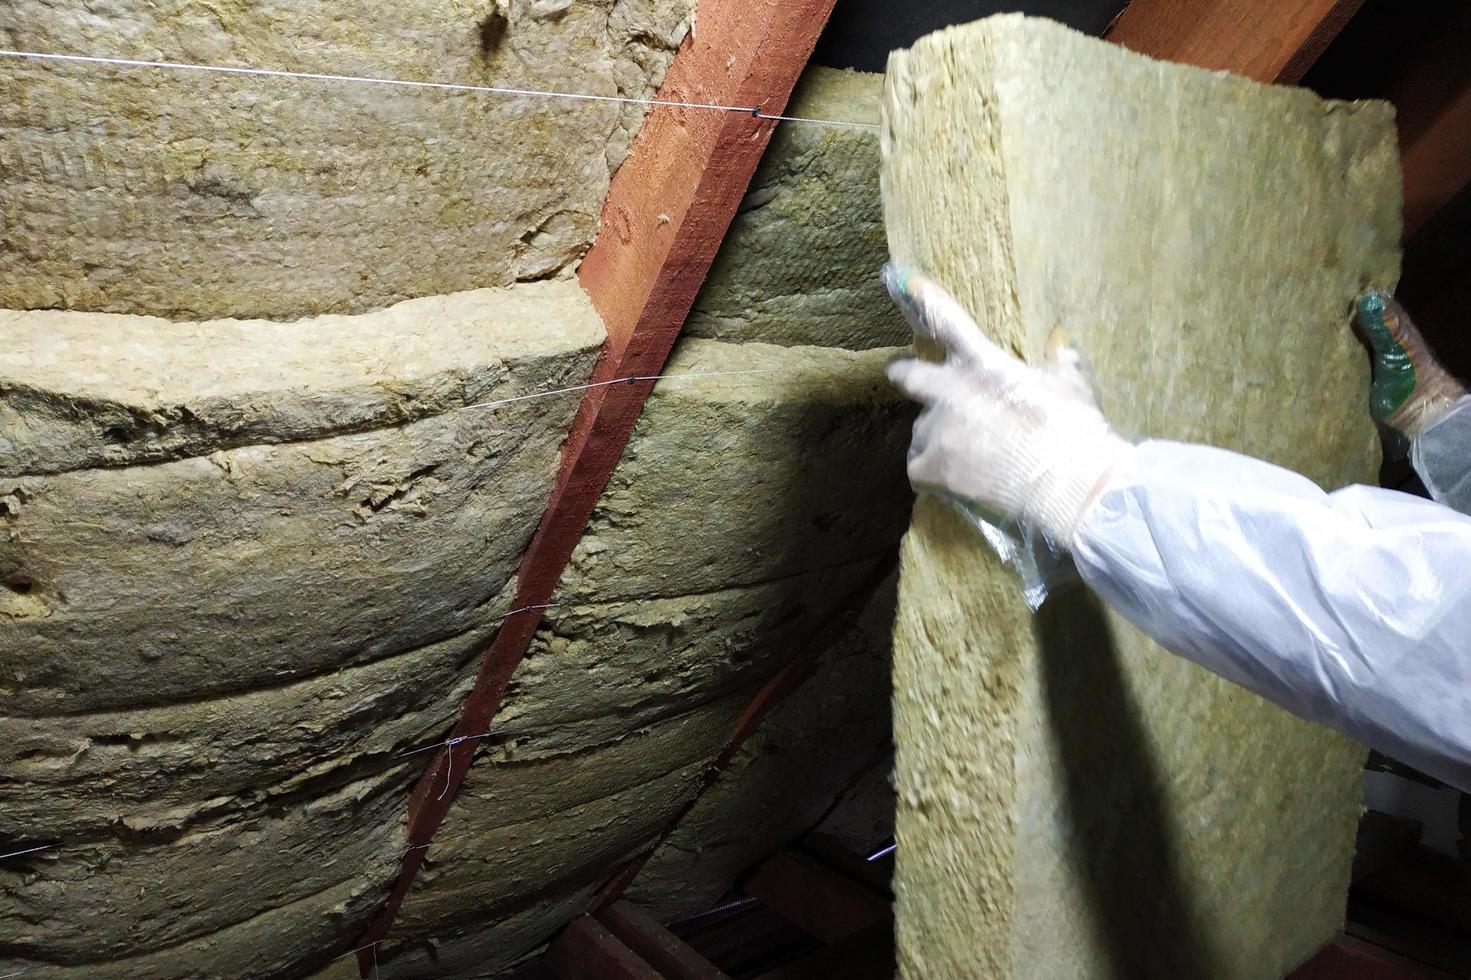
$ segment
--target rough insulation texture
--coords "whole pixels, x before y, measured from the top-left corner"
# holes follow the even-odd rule
[[[698,790],[706,763],[721,749],[751,693],[748,688],[681,714],[626,728],[615,740],[568,753],[530,738],[514,740],[484,751],[440,835],[396,926],[399,933],[418,937],[418,941],[384,951],[395,975],[428,979],[446,976],[488,976],[518,961],[586,907],[568,910],[561,898],[585,893],[602,885],[616,868],[650,846],[658,834]]]
[[[0,364],[0,399],[23,390],[41,425],[14,411],[4,429],[11,460],[66,460],[86,467],[0,479],[0,704],[0,842],[60,841],[60,848],[6,863],[0,874],[1,965],[41,976],[195,977],[296,975],[350,943],[376,908],[403,846],[403,801],[417,768],[394,756],[442,735],[459,708],[479,652],[508,606],[513,569],[543,509],[576,394],[491,408],[473,404],[576,383],[586,376],[604,334],[589,300],[573,282],[456,295],[350,318],[298,323],[299,343],[269,324],[169,324],[104,314],[22,314],[8,319],[34,355]],[[426,349],[430,333],[455,345],[456,361]],[[118,431],[118,413],[151,422]]]
[[[655,391],[571,561],[565,588],[575,595],[604,599],[687,595],[828,568],[879,552],[902,533],[909,496],[901,467],[908,440],[903,424],[913,413],[895,396],[882,371],[893,349],[856,352],[822,347],[787,348],[759,343],[735,344],[690,339],[679,345],[666,374],[757,373],[668,379]]]
[[[533,950],[567,920],[553,901],[544,916],[524,917],[528,905],[604,882],[623,861],[647,849],[699,788],[698,775],[729,738],[755,687],[800,653],[792,645],[861,585],[879,554],[896,542],[910,503],[901,470],[911,413],[882,377],[891,350],[851,351],[684,340],[667,368],[671,374],[771,370],[775,373],[666,380],[656,388],[539,632],[493,725],[495,731],[439,838],[466,844],[435,844],[439,862],[411,894],[381,959],[410,976],[443,976],[471,961],[484,976]],[[681,897],[662,912],[685,911],[721,893],[744,868],[811,825],[886,734],[883,624],[893,605],[880,595],[864,620],[834,646],[830,667],[796,694],[767,739],[746,753],[685,822],[657,872]],[[536,851],[535,866],[555,873],[510,874],[512,845]],[[685,862],[676,853],[709,846],[707,859]],[[545,786],[546,800],[514,789]],[[512,915],[521,915],[511,940],[504,933]],[[492,926],[481,935],[466,925],[474,920]]]
[[[0,401],[0,842],[62,839],[64,847],[0,867],[0,967],[42,977],[356,976],[347,948],[377,908],[402,851],[403,799],[428,756],[393,757],[444,736],[512,586],[509,578],[541,511],[576,395],[490,408],[478,404],[582,381],[602,334],[585,298],[566,280],[472,289],[563,272],[589,242],[608,179],[640,117],[637,109],[270,81],[10,65],[1,80],[0,304],[33,311],[1,314]],[[577,913],[620,864],[647,850],[694,796],[757,686],[805,650],[795,646],[858,586],[902,532],[910,503],[902,467],[911,413],[881,376],[892,345],[908,338],[873,276],[883,257],[874,134],[785,126],[671,372],[760,372],[664,382],[657,389],[463,792],[380,958],[402,977],[486,976],[526,956]],[[466,9],[414,0],[387,13],[362,4],[115,4],[105,19],[28,0],[0,13],[8,46],[627,94],[651,92],[684,30],[688,0],[516,0]],[[690,908],[811,824],[886,735],[887,590],[711,791],[650,868]],[[793,109],[823,117],[877,119],[878,78],[816,70]]]
[[[591,242],[611,171],[620,160],[642,113],[634,106],[318,82],[87,66],[7,62],[0,82],[0,169],[7,190],[0,200],[0,307],[69,309],[204,318],[255,316],[283,319],[325,312],[359,313],[403,299],[552,276],[570,267]],[[124,0],[98,5],[13,0],[0,9],[0,36],[8,48],[640,97],[653,93],[689,24],[692,0],[518,0],[472,3],[409,0],[387,5],[369,0],[228,0],[203,5],[189,0]]]
[[[551,377],[541,364],[558,335],[590,343],[587,299],[564,283],[547,281],[512,290],[476,290],[397,303],[371,318],[332,314],[290,324],[259,320],[170,321],[155,317],[122,316],[101,318],[74,312],[0,312],[0,336],[25,339],[0,346],[0,478],[102,466],[119,467],[206,454],[223,447],[311,440],[410,422],[504,396],[507,383],[521,384],[514,394],[535,391]]]
[[[1400,217],[1394,131],[1388,106],[1324,103],[1311,94],[1150,61],[1046,22],[1005,16],[932,36],[892,61],[886,97],[884,197],[895,259],[937,276],[1003,344],[1034,358],[1052,326],[1069,327],[1094,360],[1109,415],[1128,432],[1222,445],[1271,459],[1331,487],[1374,478],[1375,436],[1363,404],[1368,368],[1344,322],[1351,297],[1364,285],[1394,285]],[[923,500],[905,544],[895,654],[899,797],[898,915],[902,973],[907,978],[1032,977],[1278,977],[1335,933],[1342,921],[1364,749],[1285,713],[1157,648],[1078,589],[1059,594],[1030,621],[1013,580],[957,516]]]
[[[820,846],[838,847],[854,855],[869,856],[891,841],[894,832],[895,798],[892,777],[892,745],[885,745],[883,751],[861,772],[857,774],[808,836]]]
[[[876,273],[887,257],[878,187],[879,149],[874,130],[794,124],[780,125],[685,326],[685,336],[791,345],[821,345],[859,349],[906,344],[911,333],[888,299]],[[786,111],[791,115],[851,122],[878,123],[882,75],[813,67],[805,73]]]
[[[883,681],[888,672],[895,582],[890,580],[870,601],[848,639],[821,659],[813,676],[781,703],[640,872],[627,895],[666,922],[708,908],[720,899],[735,879],[768,856],[776,844],[793,839],[817,823],[833,801],[890,736],[889,689]]]

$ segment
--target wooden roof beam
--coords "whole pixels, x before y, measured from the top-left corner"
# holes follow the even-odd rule
[[[609,335],[590,382],[657,374],[662,368],[777,124],[752,112],[660,105],[652,107],[611,185],[597,238],[578,275],[604,320]],[[512,675],[526,651],[553,592],[623,450],[654,382],[639,381],[588,389],[563,449],[561,466],[546,512],[520,565],[513,608],[530,610],[507,619],[483,656],[477,679],[445,748],[437,752],[408,800],[409,849],[385,907],[357,946],[383,940],[474,758],[478,740],[453,741],[487,732]],[[664,101],[751,108],[772,115],[781,114],[831,12],[835,0],[699,0],[696,28],[677,53],[657,97]],[[366,952],[358,958],[365,977],[372,963]]]
[[[627,901],[619,901],[598,913],[597,918],[611,933],[668,980],[732,980],[729,976],[718,969],[641,907]]]
[[[1362,5],[1363,0],[1132,0],[1107,31],[1104,38],[1151,57],[1240,74],[1261,82],[1295,84]]]
[[[629,948],[604,925],[586,914],[568,925],[555,939],[546,953],[545,962],[552,973],[562,980],[667,980],[663,975]]]
[[[1471,184],[1471,86],[1467,86],[1438,111],[1428,127],[1403,141],[1401,154],[1405,196],[1404,209],[1404,238],[1407,243],[1442,209]]]

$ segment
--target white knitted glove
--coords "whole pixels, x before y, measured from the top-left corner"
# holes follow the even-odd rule
[[[884,270],[885,284],[919,337],[937,343],[948,355],[941,364],[906,357],[889,365],[889,378],[904,393],[924,406],[914,426],[907,471],[914,488],[969,500],[990,513],[1042,531],[1057,548],[1067,549],[1083,513],[1111,471],[1133,453],[1134,447],[1115,432],[1098,409],[1079,354],[1057,332],[1049,339],[1045,369],[1031,368],[990,341],[954,299],[931,280],[889,267]]]

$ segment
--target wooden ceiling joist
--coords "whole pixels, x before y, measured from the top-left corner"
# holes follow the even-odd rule
[[[682,940],[667,929],[643,908],[627,901],[619,901],[599,913],[597,918],[611,933],[668,980],[732,980]]]
[[[550,970],[561,980],[589,980],[594,977],[603,980],[667,980],[662,974],[625,944],[600,922],[586,914],[572,921],[560,934],[547,951],[545,961]]]
[[[1227,70],[1262,82],[1297,83],[1365,0],[1132,0],[1106,32],[1106,39],[1152,57],[1217,70]]]
[[[1432,123],[1423,131],[1406,140],[1402,147],[1402,163],[1405,193],[1405,240],[1409,241],[1439,212],[1471,184],[1471,86],[1463,90],[1437,113]]]
[[[578,275],[604,320],[609,335],[590,382],[654,375],[661,370],[777,124],[752,112],[659,105],[650,110],[610,188],[597,238]],[[507,619],[483,656],[477,679],[445,748],[435,756],[411,794],[408,807],[409,850],[383,910],[359,942],[360,948],[385,938],[474,757],[479,741],[454,739],[484,734],[540,622],[540,609],[549,600],[625,446],[654,382],[639,381],[588,389],[564,446],[560,470],[547,509],[519,567],[514,608],[529,610]],[[835,0],[700,0],[696,28],[677,53],[657,97],[662,101],[755,108],[768,115],[781,114],[828,18]],[[372,957],[360,953],[360,971],[367,976]]]

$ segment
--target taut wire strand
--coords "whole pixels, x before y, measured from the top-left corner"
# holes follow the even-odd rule
[[[226,66],[167,61],[159,61],[0,49],[0,57],[15,59],[97,65],[132,68],[203,72],[261,77],[379,85],[407,88],[539,98],[683,108],[748,114],[755,118],[773,122],[787,122],[875,131],[880,128],[878,124],[763,113],[759,108],[647,98],[640,98],[468,84],[269,69],[245,66]]]

